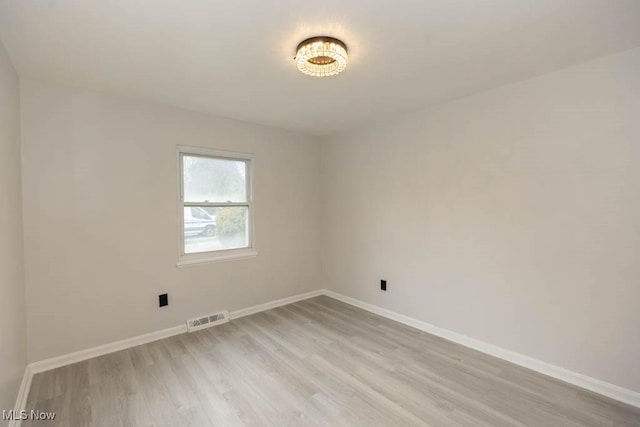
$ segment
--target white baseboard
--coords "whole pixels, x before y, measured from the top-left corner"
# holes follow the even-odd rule
[[[15,413],[18,413],[26,407],[29,392],[33,376],[33,372],[28,364],[25,369],[25,370],[21,384],[17,395],[15,407]],[[14,419],[9,422],[8,427],[18,427],[22,424],[20,419]]]
[[[433,325],[353,298],[328,290],[323,290],[324,294],[335,299],[384,317],[465,346],[518,365],[613,399],[640,408],[640,393],[584,375],[505,349]]]
[[[29,365],[34,374],[90,359],[96,357],[122,350],[162,339],[187,332],[186,322],[184,325],[177,326],[121,340],[90,348],[55,357],[32,363]]]
[[[323,295],[326,291],[322,290],[313,291],[293,296],[280,299],[257,305],[251,307],[230,312],[230,318],[231,320],[239,318],[285,305],[297,302],[303,300]]]

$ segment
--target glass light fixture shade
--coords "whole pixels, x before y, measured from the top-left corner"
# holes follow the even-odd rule
[[[334,38],[321,36],[310,38],[303,41],[298,45],[296,57],[297,68],[303,73],[310,76],[319,77],[326,77],[336,75],[343,71],[346,67],[348,62],[347,46],[341,41]]]

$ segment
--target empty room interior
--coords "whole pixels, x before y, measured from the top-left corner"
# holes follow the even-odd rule
[[[321,2],[253,0],[0,0],[0,426],[640,426],[640,0],[325,0]]]

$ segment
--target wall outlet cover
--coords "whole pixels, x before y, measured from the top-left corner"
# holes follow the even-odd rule
[[[163,294],[159,295],[159,307],[163,307],[168,305],[168,294]]]

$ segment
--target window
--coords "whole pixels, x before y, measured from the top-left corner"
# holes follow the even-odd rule
[[[178,266],[248,257],[257,255],[253,242],[253,211],[251,178],[252,164],[251,155],[188,147],[178,147],[180,216],[180,249]]]

